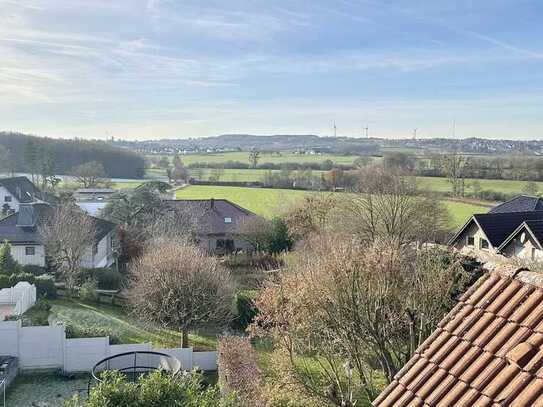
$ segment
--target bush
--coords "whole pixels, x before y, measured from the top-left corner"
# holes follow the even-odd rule
[[[105,327],[97,325],[89,325],[85,326],[75,325],[68,323],[65,327],[66,338],[85,338],[102,337],[109,336],[109,340],[110,344],[117,344],[121,343],[119,334],[115,331],[110,328]]]
[[[45,299],[41,299],[23,315],[23,319],[30,322],[29,324],[25,323],[25,325],[38,326],[44,326],[48,325],[49,314],[51,307],[49,303]]]
[[[39,276],[35,278],[35,283],[37,291],[37,296],[42,296],[48,299],[53,299],[57,298],[57,290],[55,285],[54,276],[45,274]]]
[[[90,279],[96,280],[98,289],[117,290],[121,288],[123,278],[122,274],[110,268],[97,268],[95,269],[83,269],[79,275],[78,279],[80,284]]]
[[[8,288],[10,287],[9,282],[9,276],[1,274],[0,275],[0,289],[4,288]]]
[[[44,274],[47,273],[47,269],[45,267],[34,265],[26,265],[22,266],[22,272],[25,273],[33,274],[35,276],[39,276]]]
[[[11,246],[6,240],[0,247],[0,273],[6,275],[16,274],[20,272],[20,266],[14,259],[11,253]]]
[[[23,281],[33,284],[35,283],[35,277],[33,274],[27,273],[19,273],[17,274],[13,274],[9,276],[9,281],[10,287],[11,287],[15,286],[18,282],[22,282]]]
[[[94,302],[98,300],[98,296],[97,292],[96,294],[97,284],[96,280],[89,279],[81,285],[79,292],[79,296],[82,301]]]
[[[245,290],[244,291],[240,291],[236,294],[235,298],[237,314],[237,318],[235,320],[235,327],[241,330],[245,331],[247,327],[251,324],[258,313],[258,310],[255,306],[254,301],[258,295],[258,290]]]

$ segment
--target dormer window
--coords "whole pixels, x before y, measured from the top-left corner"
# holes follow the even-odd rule
[[[225,223],[232,223],[232,218],[230,217],[225,217],[224,220]]]

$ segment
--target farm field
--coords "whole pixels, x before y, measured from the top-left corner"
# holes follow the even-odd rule
[[[227,199],[262,216],[270,218],[275,214],[288,207],[288,205],[307,194],[316,194],[320,192],[277,189],[232,187],[214,186],[188,186],[177,191],[175,196],[179,199],[207,199],[211,198],[222,199]],[[480,213],[487,212],[488,208],[478,205],[460,202],[444,201],[445,204],[451,215],[451,226],[455,228],[460,226],[474,213]]]
[[[521,193],[528,182],[529,181],[511,180],[501,180],[479,179],[466,179],[466,192],[473,192],[472,184],[477,180],[482,190],[491,190],[510,194]],[[434,177],[418,177],[419,186],[435,192],[451,192],[451,187],[446,178]],[[543,182],[536,182],[539,191],[543,192]]]
[[[306,163],[319,163],[328,160],[338,164],[350,164],[360,156],[351,155],[317,154],[312,155],[308,154],[299,155],[292,152],[285,151],[278,154],[261,152],[260,154],[259,163],[272,163],[279,164],[287,162]],[[249,152],[229,152],[225,153],[193,154],[179,156],[182,162],[186,165],[198,162],[217,163],[232,161],[239,161],[245,163],[249,163]],[[161,156],[147,156],[148,158]],[[173,156],[166,156],[171,160]]]

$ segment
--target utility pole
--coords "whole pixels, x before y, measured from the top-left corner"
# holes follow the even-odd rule
[[[338,137],[337,136],[337,130],[336,123],[334,120],[333,124],[334,138]]]
[[[365,125],[367,126],[363,127],[363,129],[365,133],[365,137],[368,138],[369,138],[369,128],[367,124]]]

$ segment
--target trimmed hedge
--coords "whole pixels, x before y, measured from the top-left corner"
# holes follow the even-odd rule
[[[258,295],[258,290],[246,290],[236,293],[235,300],[237,313],[237,317],[235,320],[235,327],[241,330],[245,331],[250,324],[251,324],[258,313],[258,310],[255,306],[254,301]]]
[[[88,326],[75,326],[70,324],[66,324],[65,327],[66,338],[88,338],[109,336],[109,344],[117,344],[121,343],[118,333],[109,328],[104,327],[96,325]]]
[[[31,284],[35,284],[35,277],[33,274],[27,273],[20,273],[16,274],[13,274],[9,276],[9,281],[10,287],[11,287],[15,286],[18,282],[25,281]]]
[[[53,299],[57,298],[57,289],[56,289],[54,276],[46,274],[36,277],[35,282],[36,287],[38,296],[42,296],[48,299]]]
[[[123,281],[123,277],[122,274],[110,268],[97,268],[95,269],[83,269],[80,273],[78,277],[78,283],[82,285],[87,281],[91,280],[95,280],[97,283],[97,288],[100,289],[112,290],[116,290],[120,289]]]

